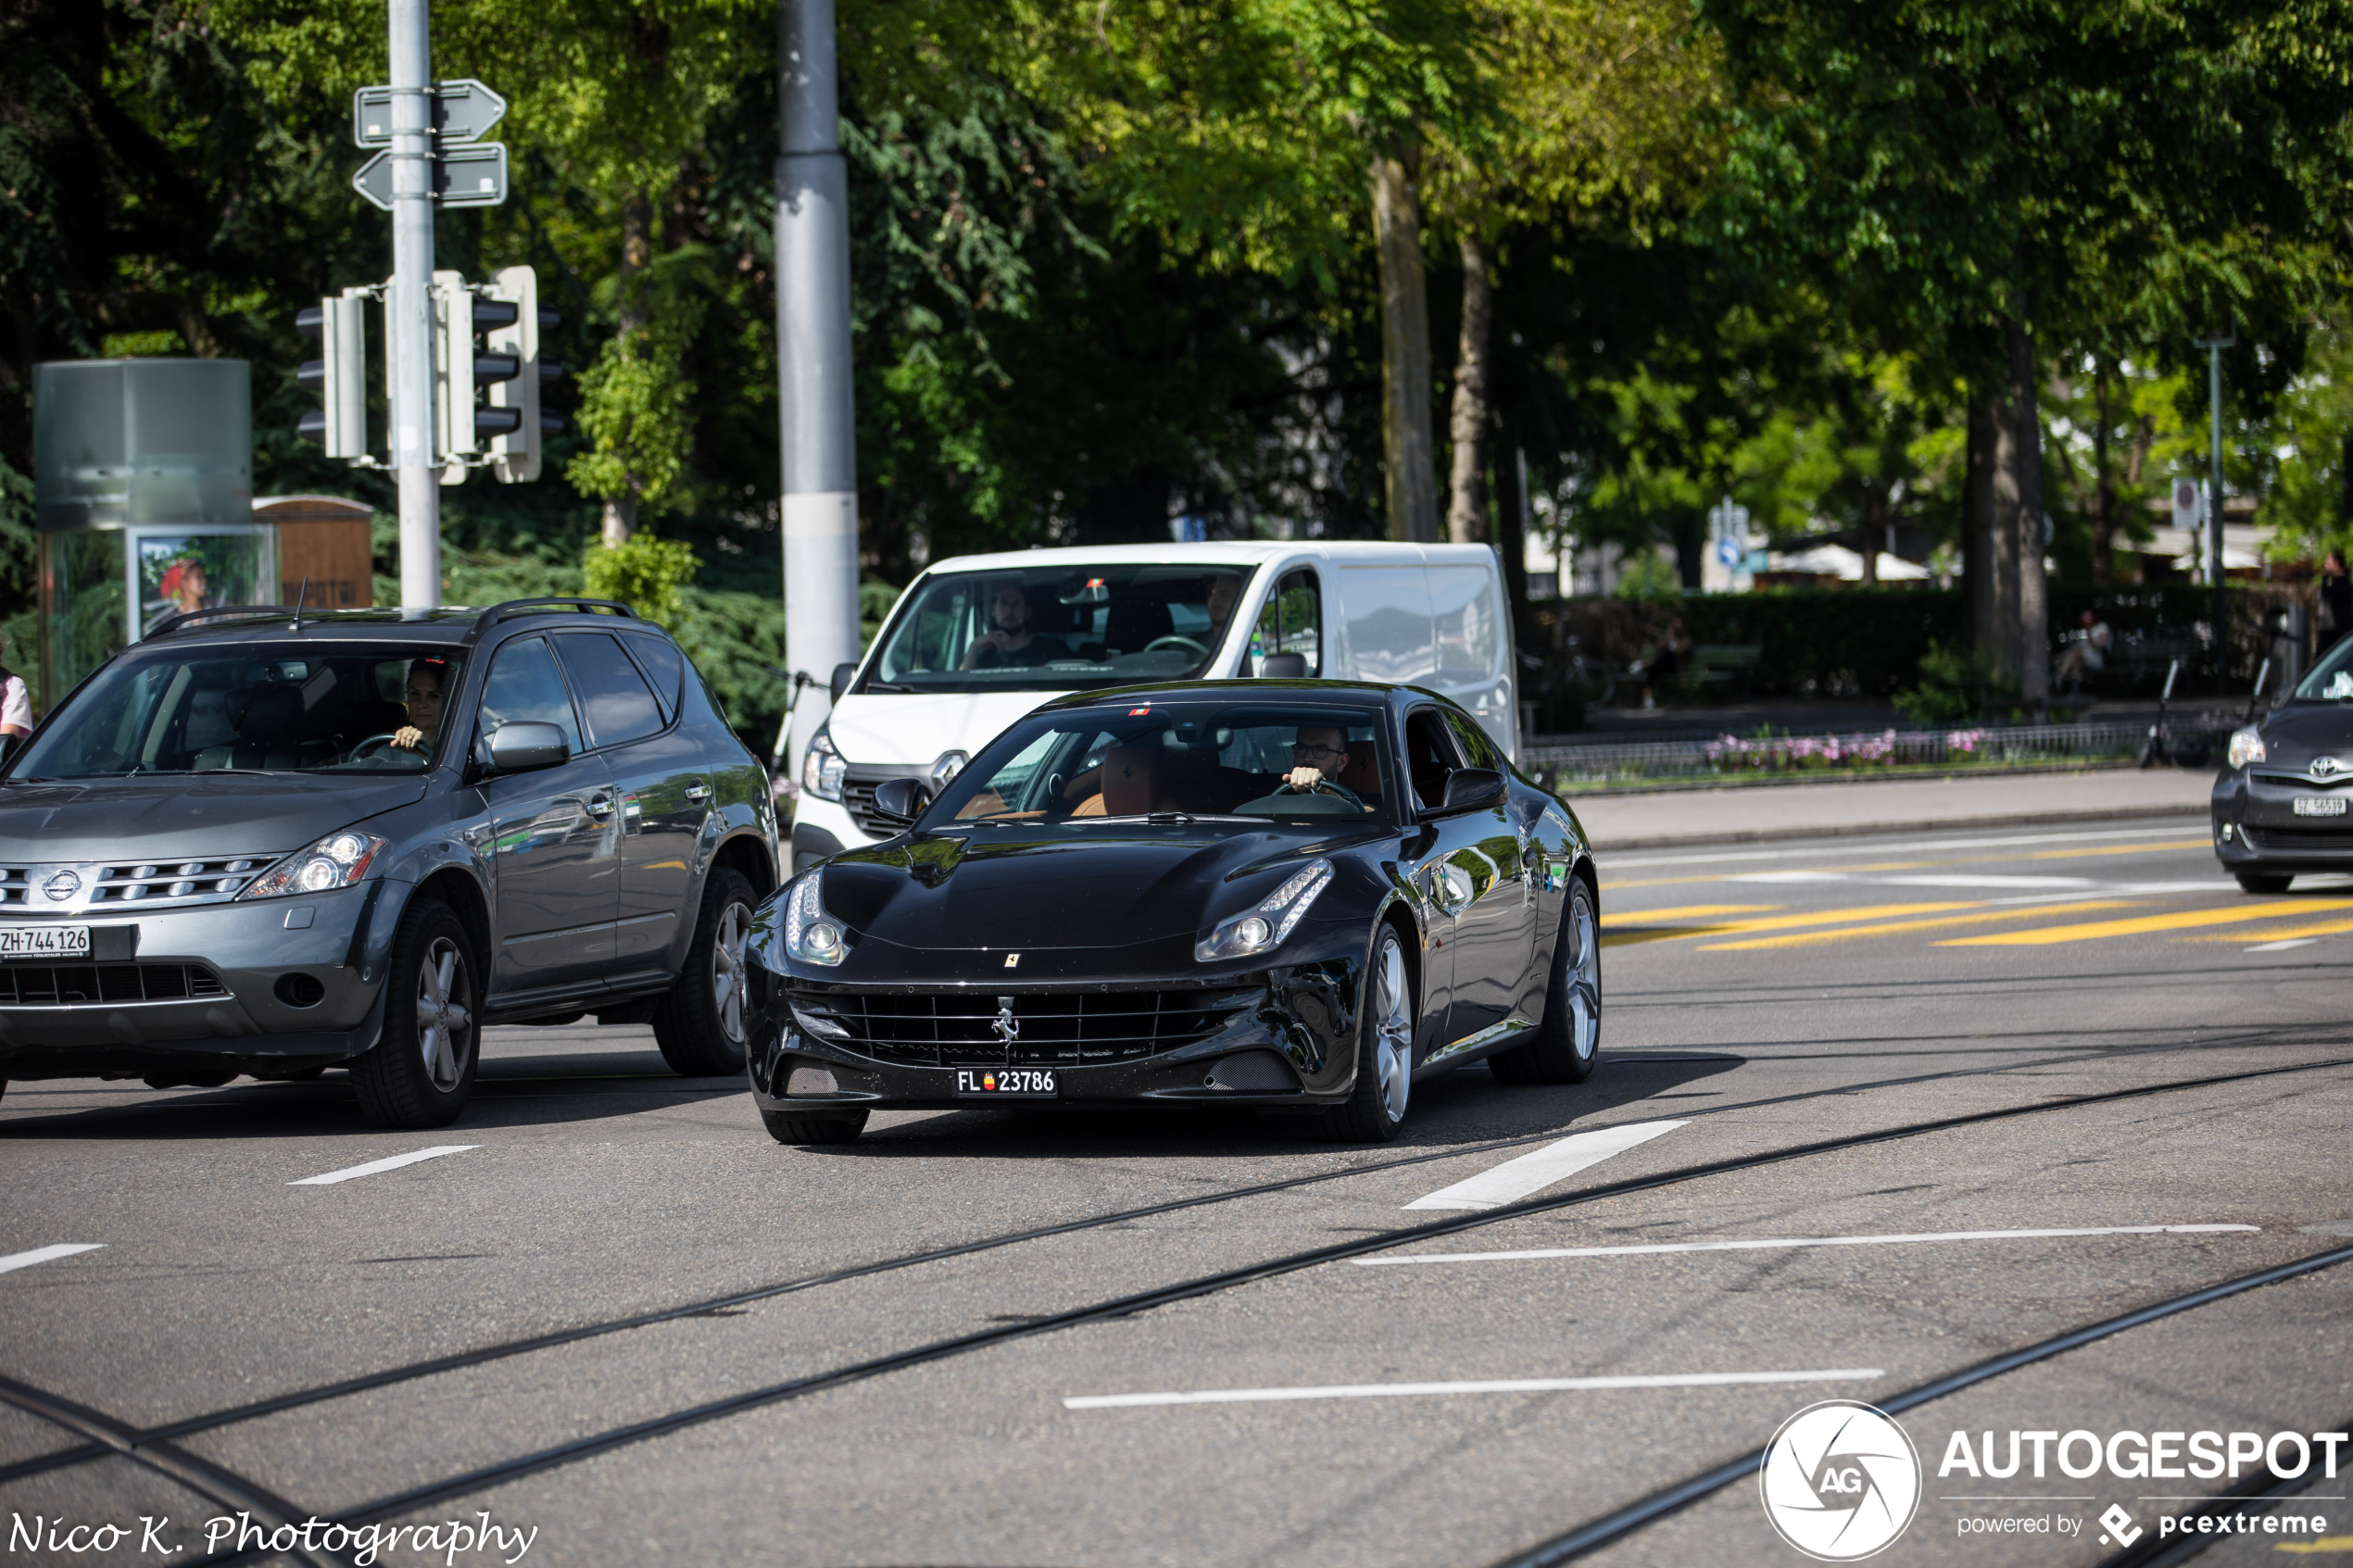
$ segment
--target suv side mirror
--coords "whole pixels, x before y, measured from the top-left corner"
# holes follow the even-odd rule
[[[872,809],[874,815],[893,825],[905,826],[912,823],[929,805],[932,797],[920,780],[901,777],[886,780],[875,787]]]
[[[829,685],[829,696],[832,702],[838,703],[855,677],[857,667],[854,662],[846,662],[837,665],[831,674]]]
[[[1441,813],[1454,813],[1495,805],[1504,800],[1506,790],[1503,775],[1496,771],[1466,767],[1449,775],[1440,809]]]
[[[502,774],[541,770],[564,764],[572,756],[562,728],[546,721],[510,721],[499,726],[486,740],[492,770]]]

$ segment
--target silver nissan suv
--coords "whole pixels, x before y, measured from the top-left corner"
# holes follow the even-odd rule
[[[308,1077],[346,1065],[367,1117],[383,1126],[428,1127],[453,1122],[470,1098],[483,1025],[513,1022],[650,1022],[667,1062],[686,1074],[741,1073],[746,1057],[741,952],[752,909],[776,884],[777,834],[765,775],[675,642],[622,605],[585,600],[527,600],[482,610],[215,610],[175,618],[107,662],[51,712],[0,772],[0,1079],[138,1078],[157,1086]]]

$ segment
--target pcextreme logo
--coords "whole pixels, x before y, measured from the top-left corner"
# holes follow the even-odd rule
[[[1843,1562],[1869,1558],[1894,1541],[1911,1523],[1920,1503],[1922,1466],[1910,1438],[1894,1420],[1874,1407],[1844,1399],[1809,1405],[1784,1423],[1768,1445],[1760,1474],[1761,1498],[1769,1522],[1788,1545],[1816,1561]]]

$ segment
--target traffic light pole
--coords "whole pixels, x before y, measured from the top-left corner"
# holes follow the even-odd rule
[[[838,145],[834,0],[784,0],[779,8],[781,144],[775,169],[774,259],[781,409],[782,515],[787,663],[816,679],[795,711],[786,776],[796,776],[809,736],[831,709],[824,687],[834,667],[859,658],[858,551],[845,163]]]
[[[439,472],[434,462],[434,397],[433,366],[434,215],[428,0],[389,0],[394,269],[385,308],[392,458],[398,488],[401,604],[408,608],[440,606]]]

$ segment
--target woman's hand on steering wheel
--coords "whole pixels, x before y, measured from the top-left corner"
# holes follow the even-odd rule
[[[1148,643],[1142,652],[1155,651],[1169,646],[1179,646],[1202,658],[1207,658],[1210,650],[1197,641],[1186,636],[1172,633],[1156,638]]]

